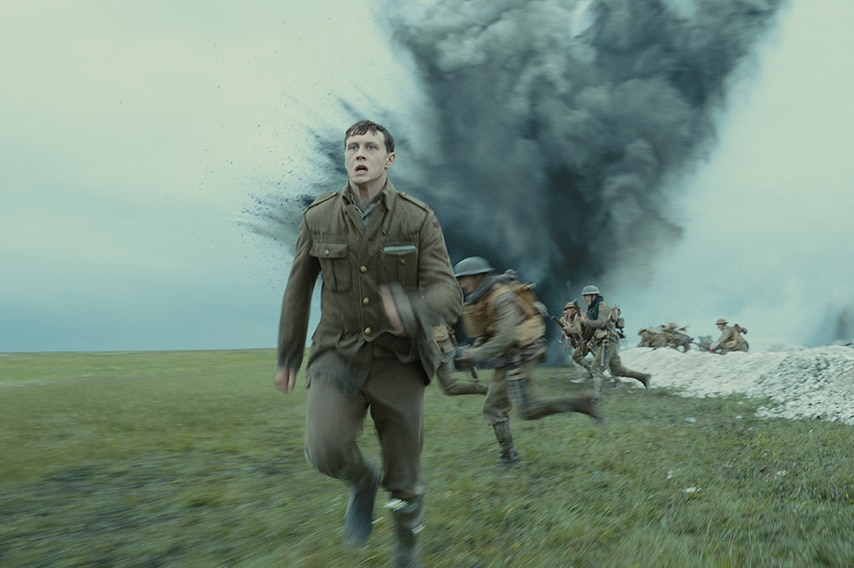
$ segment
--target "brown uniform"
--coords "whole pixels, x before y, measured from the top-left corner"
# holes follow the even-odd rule
[[[582,326],[592,332],[592,341],[594,348],[594,356],[591,369],[594,374],[594,387],[600,396],[605,374],[605,370],[609,370],[614,381],[615,388],[620,384],[619,377],[623,376],[634,378],[648,387],[649,374],[634,371],[623,366],[619,355],[620,341],[620,335],[613,324],[612,309],[599,297],[597,314],[592,306],[588,309],[586,317],[582,319]]]
[[[586,369],[588,373],[592,373],[589,361],[584,357],[588,354],[587,347],[589,338],[584,338],[584,331],[582,327],[579,314],[575,311],[574,315],[570,315],[569,311],[565,311],[563,316],[560,319],[562,332],[566,343],[566,349],[572,348],[571,358],[574,363]]]
[[[747,352],[749,348],[748,342],[744,338],[734,327],[728,325],[723,327],[721,335],[710,347],[710,351],[715,351],[720,350],[721,353],[736,352]]]
[[[395,499],[416,500],[424,493],[420,467],[424,389],[439,365],[440,355],[431,330],[442,321],[456,321],[461,309],[461,292],[453,276],[442,232],[433,212],[421,202],[396,190],[390,181],[376,197],[366,222],[355,208],[347,184],[342,191],[321,195],[305,212],[300,225],[293,262],[283,298],[278,345],[279,368],[299,368],[304,354],[312,293],[318,276],[322,274],[321,318],[313,335],[306,368],[307,387],[305,454],[309,462],[324,474],[356,484],[370,472],[356,441],[369,407],[383,451],[383,485]],[[404,337],[394,335],[384,310],[378,289],[381,284],[391,285],[404,325]]]
[[[493,427],[500,446],[502,465],[511,465],[517,461],[508,415],[516,403],[521,419],[532,420],[563,412],[582,412],[600,420],[599,414],[590,397],[536,399],[532,382],[534,369],[545,357],[544,323],[540,332],[521,340],[527,334],[519,330],[538,330],[535,318],[543,318],[539,315],[529,316],[520,305],[516,293],[495,275],[487,275],[477,290],[465,299],[463,325],[474,324],[465,331],[476,339],[472,347],[465,349],[465,357],[474,363],[490,362],[495,369],[483,406],[482,413],[487,423]]]
[[[679,327],[674,323],[669,323],[664,329],[664,333],[667,346],[677,350],[681,347],[684,352],[687,352],[690,348],[691,339],[686,330],[686,327]]]

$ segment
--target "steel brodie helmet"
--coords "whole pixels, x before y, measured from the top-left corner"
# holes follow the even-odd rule
[[[597,286],[593,285],[588,285],[584,287],[582,291],[582,295],[598,295],[601,293],[600,292]]]
[[[495,270],[485,258],[477,256],[472,257],[468,257],[458,262],[454,267],[454,275],[456,279],[463,276],[469,276],[488,273]]]

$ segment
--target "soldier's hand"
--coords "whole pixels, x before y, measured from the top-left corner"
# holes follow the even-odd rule
[[[461,368],[469,368],[474,366],[474,363],[469,352],[465,349],[461,349],[456,352],[455,360],[456,364]]]
[[[278,368],[274,381],[275,386],[281,391],[285,393],[289,393],[293,391],[295,386],[296,381],[297,369]]]
[[[394,301],[390,290],[388,286],[384,284],[379,286],[379,291],[386,314],[394,334],[400,336],[404,336],[404,328],[396,305]]]

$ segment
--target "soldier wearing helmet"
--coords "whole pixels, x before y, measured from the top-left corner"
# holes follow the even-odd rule
[[[598,288],[592,284],[583,288],[582,295],[588,307],[586,312],[581,314],[581,328],[591,335],[591,339],[594,349],[594,357],[591,369],[594,375],[594,385],[597,395],[601,396],[605,369],[609,370],[613,379],[615,389],[621,385],[619,377],[624,376],[636,379],[648,390],[651,376],[650,374],[638,372],[627,368],[622,365],[619,353],[621,334],[618,325],[620,313],[619,308],[607,306]]]
[[[638,333],[641,338],[640,342],[638,343],[637,347],[653,347],[654,331],[648,328],[641,328]]]
[[[675,322],[669,322],[664,328],[663,333],[666,346],[678,350],[681,348],[684,353],[690,350],[691,338],[688,334],[685,326],[680,327]]]
[[[580,306],[576,300],[571,300],[565,304],[562,317],[557,322],[561,329],[562,333],[562,337],[560,341],[565,341],[565,349],[569,351],[572,347],[571,359],[575,364],[585,369],[589,378],[593,379],[593,374],[590,368],[590,364],[585,358],[589,351],[589,337],[584,337],[584,331],[580,322]]]
[[[458,262],[454,268],[454,273],[465,295],[462,320],[465,333],[474,339],[472,346],[465,348],[458,358],[459,365],[468,367],[489,362],[495,370],[484,401],[482,412],[486,421],[493,429],[501,450],[499,467],[510,468],[519,463],[510,426],[509,414],[515,404],[522,419],[532,420],[558,413],[578,412],[586,414],[599,421],[601,417],[592,396],[537,399],[533,392],[532,379],[536,365],[545,358],[545,325],[543,317],[544,308],[533,296],[533,285],[520,283],[512,270],[499,275],[483,257],[469,257]]]
[[[717,340],[711,344],[709,351],[723,354],[736,351],[747,352],[749,348],[749,343],[741,336],[748,331],[737,324],[733,326],[728,325],[727,319],[720,318],[716,321],[716,325],[721,332],[721,334]]]

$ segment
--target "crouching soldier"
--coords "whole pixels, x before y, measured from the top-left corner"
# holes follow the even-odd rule
[[[749,348],[749,344],[742,335],[747,333],[748,330],[736,324],[733,326],[728,325],[727,319],[720,318],[715,322],[721,333],[720,337],[708,348],[712,352],[718,352],[722,354],[740,351],[747,352]]]

